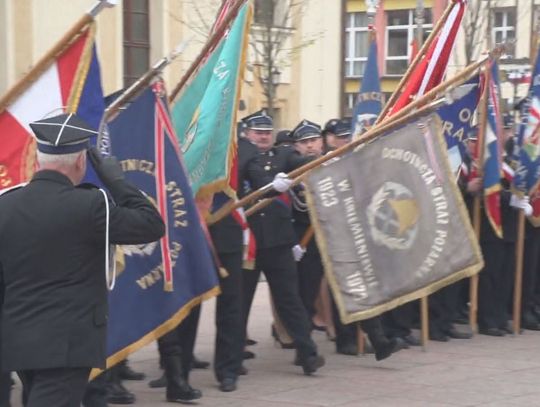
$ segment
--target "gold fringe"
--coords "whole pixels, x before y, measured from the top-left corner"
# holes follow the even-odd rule
[[[255,260],[244,260],[242,265],[243,269],[247,270],[251,270],[250,271],[255,269]]]
[[[92,59],[93,53],[93,48],[95,40],[96,27],[96,23],[93,22],[88,25],[88,31],[86,41],[81,56],[70,94],[67,104],[67,111],[74,114],[78,108],[80,100]]]
[[[220,290],[219,286],[216,286],[199,296],[194,298],[186,304],[168,320],[146,335],[137,341],[107,358],[107,369],[117,364],[139,349],[156,340],[176,327],[190,312],[193,308],[203,302],[220,294]],[[97,368],[91,370],[90,379],[91,380],[103,372],[102,370]]]
[[[170,282],[165,282],[164,285],[164,291],[167,292],[173,292],[173,283],[169,281]]]
[[[477,262],[440,280],[412,292],[366,310],[350,314],[346,310],[341,291],[334,273],[331,259],[329,255],[325,237],[315,210],[314,195],[306,182],[306,195],[311,221],[315,231],[315,236],[323,264],[325,275],[330,286],[339,312],[340,318],[343,323],[349,323],[374,317],[409,302],[431,294],[446,286],[465,278],[475,275],[483,268],[484,264],[480,248],[471,225],[469,215],[457,184],[450,181],[450,189],[456,199],[458,214],[466,230],[466,234],[476,256]],[[449,162],[444,153],[445,143],[442,132],[441,120],[433,113],[426,118],[426,122],[433,121],[436,128],[435,145],[440,155],[445,157],[442,164],[449,180],[453,177]],[[388,136],[396,132],[390,132]]]

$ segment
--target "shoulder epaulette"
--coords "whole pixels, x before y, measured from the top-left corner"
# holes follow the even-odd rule
[[[21,183],[5,189],[0,189],[0,196],[4,195],[10,192],[12,192],[21,188],[22,188],[28,184],[28,182],[24,182],[26,183]]]

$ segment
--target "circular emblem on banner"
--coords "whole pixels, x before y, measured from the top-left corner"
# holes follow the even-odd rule
[[[419,227],[418,222],[420,215],[418,204],[414,197],[413,193],[406,187],[401,184],[393,182],[385,182],[381,187],[373,196],[367,210],[367,216],[370,228],[371,236],[375,243],[386,247],[393,250],[407,250],[412,246],[418,233]]]

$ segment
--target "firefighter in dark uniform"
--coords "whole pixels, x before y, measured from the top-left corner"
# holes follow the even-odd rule
[[[515,266],[515,245],[517,225],[517,210],[523,210],[527,213],[532,212],[527,198],[519,198],[511,193],[509,183],[505,180],[501,180],[500,202],[503,238],[498,237],[486,214],[485,208],[481,208],[480,243],[485,263],[484,269],[479,275],[478,298],[478,319],[479,333],[491,336],[503,336],[511,331],[508,326],[509,309],[512,296],[513,278]],[[460,181],[462,192],[468,207],[472,208],[474,197],[482,192],[482,180],[474,175],[470,170],[474,165],[474,161],[468,158],[469,176],[464,180]],[[475,156],[476,142],[476,137],[471,137],[468,144],[471,156]]]
[[[22,380],[26,397],[26,407],[79,407],[92,367],[105,368],[107,312],[106,248],[110,244],[140,244],[155,241],[163,236],[165,229],[162,219],[150,201],[136,188],[124,180],[122,169],[114,157],[102,158],[96,150],[90,150],[88,156],[94,165],[97,174],[112,196],[116,204],[109,203],[103,192],[94,187],[77,187],[85,174],[88,142],[89,137],[96,134],[87,124],[72,114],[66,114],[30,124],[37,137],[39,169],[27,186],[4,194],[0,198],[0,285],[4,291],[4,301],[2,305],[2,362],[4,370],[17,371]]]
[[[275,141],[274,146],[293,150],[294,148],[294,140],[293,138],[290,130],[281,130],[277,132]]]
[[[360,322],[360,325],[368,337],[375,351],[375,356],[377,360],[382,360],[401,349],[407,347],[405,343],[399,338],[393,338],[389,339],[385,334],[379,317],[374,317]],[[341,322],[335,301],[332,301],[333,315],[334,324],[336,332],[336,352],[345,355],[357,355],[359,351],[357,343],[358,332],[357,331],[357,323],[345,324]],[[352,125],[350,117],[341,119],[332,119],[327,122],[323,131],[328,151],[334,150],[347,144],[351,141],[352,133]]]
[[[242,306],[242,283],[243,279],[242,270],[244,246],[242,222],[247,222],[238,211],[211,226],[209,230],[222,267],[227,271],[227,277],[220,276],[220,282],[221,294],[217,297],[216,310],[216,336],[214,362],[214,369],[216,378],[220,383],[220,390],[225,392],[236,391],[238,374],[244,370],[242,366],[244,342],[244,322]],[[242,191],[243,185],[251,179],[259,179],[266,175],[259,163],[260,155],[256,146],[243,137],[238,137],[238,176],[239,196],[243,195]],[[228,200],[224,194],[218,194],[214,199],[214,208],[219,207]]]
[[[311,238],[305,247],[296,247],[295,251],[296,255],[298,274],[300,295],[305,308],[311,321],[315,313],[315,302],[320,290],[321,280],[323,276],[323,269],[322,262],[318,248],[315,239]],[[323,151],[323,144],[320,126],[307,120],[303,120],[292,132],[292,136],[296,150],[303,156],[316,158],[322,155]],[[290,193],[292,204],[294,227],[298,241],[301,242],[304,236],[311,226],[305,194],[305,189],[302,183],[291,188]]]
[[[311,337],[311,324],[299,295],[296,266],[292,249],[298,242],[292,223],[291,210],[286,197],[277,197],[265,208],[249,217],[249,223],[256,239],[257,246],[255,270],[244,272],[244,306],[246,325],[254,294],[261,271],[265,273],[276,308],[277,312],[287,331],[294,341],[296,347],[298,364],[302,366],[305,374],[311,374],[324,364],[324,358],[317,353],[317,348]],[[255,113],[243,119],[246,127],[246,137],[257,145],[260,153],[261,164],[268,177],[255,181],[250,188],[257,189],[267,184],[267,178],[273,178],[272,185],[275,191],[283,194],[292,184],[285,174],[309,161],[293,151],[273,147],[273,120],[264,110]]]

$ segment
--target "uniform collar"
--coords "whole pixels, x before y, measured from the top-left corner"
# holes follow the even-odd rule
[[[51,181],[66,185],[73,186],[73,184],[69,178],[65,175],[57,171],[51,170],[42,170],[35,173],[33,177],[31,182],[44,180],[47,181]]]

